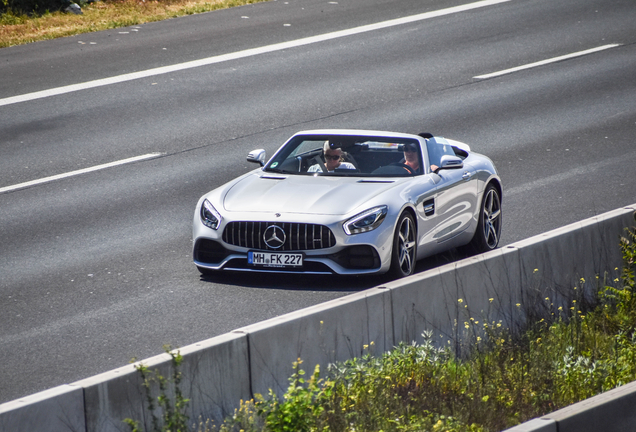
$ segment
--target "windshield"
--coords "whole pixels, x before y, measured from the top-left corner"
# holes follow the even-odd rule
[[[265,167],[264,171],[289,174],[379,177],[397,177],[417,175],[422,173],[421,165],[422,159],[420,144],[417,139],[358,136],[344,136],[330,135],[326,136],[308,135],[301,135],[293,138],[273,157]]]

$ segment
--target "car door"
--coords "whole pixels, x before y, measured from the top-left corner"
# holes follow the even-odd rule
[[[424,164],[428,164],[433,169],[442,165],[442,157],[447,156],[453,157],[455,164],[450,168],[441,168],[437,173],[431,172],[423,176],[421,180],[421,187],[416,203],[416,208],[418,215],[418,235],[419,239],[418,256],[422,257],[441,252],[457,245],[463,237],[457,237],[470,227],[477,203],[478,183],[476,173],[476,169],[469,164],[457,157],[452,147],[445,139],[438,137],[426,140],[427,152],[423,154],[424,158]]]
[[[476,170],[469,165],[465,164],[461,169],[441,169],[438,174],[431,174],[436,185],[432,206],[435,213],[435,225],[432,236],[436,243],[441,244],[454,238],[471,226],[472,217],[477,204],[477,194],[478,188],[477,183]]]
[[[477,203],[478,184],[475,169],[464,161],[460,166],[449,168],[440,168],[437,173],[428,174],[435,185],[435,191],[433,197],[424,202],[424,207],[434,225],[431,230],[429,240],[436,244],[441,245],[456,237],[471,226],[471,222]],[[459,161],[452,146],[444,138],[437,137],[426,140],[428,163],[434,166],[440,167],[444,156],[452,157]]]

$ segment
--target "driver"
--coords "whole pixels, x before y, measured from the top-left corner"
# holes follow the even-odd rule
[[[344,161],[342,149],[340,148],[332,148],[328,140],[323,144],[323,151],[325,162],[324,166],[328,172],[334,172],[335,168],[342,169],[356,169],[352,163]],[[315,164],[310,166],[307,172],[323,172],[322,164]]]

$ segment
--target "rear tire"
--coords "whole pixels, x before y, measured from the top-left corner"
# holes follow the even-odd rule
[[[485,190],[480,208],[480,212],[477,229],[473,238],[468,246],[473,253],[481,253],[493,250],[498,246],[501,232],[502,222],[501,201],[498,190],[491,184]]]
[[[416,238],[416,231],[414,217],[408,211],[401,214],[399,219],[394,234],[390,274],[396,278],[401,278],[413,274],[415,268],[417,243]]]

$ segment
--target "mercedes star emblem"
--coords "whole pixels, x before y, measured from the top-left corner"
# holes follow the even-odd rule
[[[271,225],[267,227],[263,235],[263,239],[265,243],[269,248],[273,249],[277,249],[282,247],[285,243],[286,239],[286,235],[284,230],[280,227],[276,225]]]

